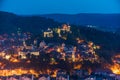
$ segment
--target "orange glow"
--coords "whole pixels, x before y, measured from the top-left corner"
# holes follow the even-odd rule
[[[38,74],[35,70],[31,69],[30,70],[24,69],[18,68],[20,69],[15,69],[9,70],[5,69],[7,70],[0,70],[0,76],[11,76],[15,74],[17,75],[28,74],[32,74],[38,76]]]
[[[2,65],[1,61],[0,63],[0,67]]]
[[[96,46],[97,50],[98,49],[102,48],[100,46]]]
[[[91,68],[88,68],[88,69],[89,74],[93,73],[92,72]]]
[[[111,69],[113,73],[118,74],[120,74],[120,65],[116,63],[109,68]]]
[[[74,65],[74,69],[79,69],[83,66],[79,64],[80,65]]]
[[[7,55],[6,54],[5,59],[9,60],[11,57],[11,55]]]
[[[112,60],[114,64],[110,66],[110,70],[111,69],[113,73],[118,74],[120,74],[120,64],[116,62],[116,60],[114,59],[120,58],[120,55],[115,55]]]
[[[115,55],[114,58],[120,58],[120,55]]]
[[[28,60],[27,63],[30,63],[32,61]]]
[[[66,29],[69,27],[65,24],[63,24],[63,29],[67,30]]]
[[[61,49],[59,48],[58,47],[57,52],[61,52]]]
[[[14,54],[13,57],[18,57],[18,54]]]
[[[57,71],[59,70],[54,70],[53,74],[50,76],[55,77],[57,76]]]
[[[17,59],[14,58],[10,59],[10,62],[16,63],[21,62]]]

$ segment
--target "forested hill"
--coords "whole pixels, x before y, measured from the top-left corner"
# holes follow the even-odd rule
[[[48,19],[38,16],[19,16],[11,13],[5,12],[0,12],[0,33],[8,33],[15,32],[17,29],[18,28],[20,27],[23,31],[36,32],[36,33],[42,31],[40,30],[45,29],[49,27],[55,27],[59,25],[59,23],[54,21],[55,20],[49,19]]]
[[[103,30],[110,31],[114,31],[120,27],[120,14],[98,14],[86,13],[83,13],[79,14],[52,14],[40,15],[40,16],[53,19],[56,21],[60,22],[64,22],[76,25],[83,25],[83,26],[87,25],[91,25],[96,26],[96,28]]]
[[[1,31],[0,33],[4,33],[2,32],[7,31],[11,32],[16,30],[17,29],[15,28],[22,27],[24,31],[25,30],[32,31],[34,27],[35,29],[36,27],[37,32],[39,32],[39,30],[49,27],[53,27],[60,26],[59,22],[60,23],[67,23],[77,25],[92,25],[97,27],[94,27],[101,30],[114,31],[116,30],[119,31],[118,29],[120,29],[119,26],[120,28],[120,14],[78,14],[74,15],[62,14],[54,14],[42,15],[38,16],[40,15],[32,16],[19,16],[12,13],[4,12],[0,11],[0,27]]]
[[[111,58],[111,56],[115,54],[120,52],[120,36],[116,34],[111,32],[112,33],[108,32],[104,32],[93,28],[82,26],[71,25],[72,34],[70,35],[68,40],[67,41],[67,42],[74,43],[74,39],[78,37],[79,37],[87,41],[92,41],[96,44],[100,45],[101,47],[101,49],[98,55],[99,55],[107,59],[110,58]],[[51,19],[47,19],[39,16],[20,16],[10,13],[4,12],[0,12],[0,34],[7,33],[15,32],[13,33],[15,33],[19,27],[21,28],[23,32],[27,32],[26,31],[39,34],[44,28],[44,30],[47,29],[49,27],[57,27],[62,25],[62,24]],[[57,41],[57,38],[54,40]]]

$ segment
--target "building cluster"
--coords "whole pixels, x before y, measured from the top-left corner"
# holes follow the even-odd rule
[[[81,69],[82,64],[81,63],[85,61],[89,61],[92,63],[96,62],[99,63],[100,63],[100,61],[99,57],[96,53],[97,50],[100,49],[100,46],[96,45],[91,41],[86,41],[82,39],[78,38],[76,38],[75,43],[76,41],[76,45],[69,45],[64,43],[56,43],[54,42],[50,43],[46,43],[44,40],[32,39],[32,34],[28,32],[26,33],[21,33],[20,28],[19,31],[18,30],[17,34],[13,33],[11,35],[3,34],[5,35],[0,35],[0,75],[4,72],[5,74],[2,75],[6,75],[8,74],[6,69],[11,66],[5,65],[6,64],[17,65],[13,67],[19,68],[18,64],[16,63],[25,62],[27,64],[31,63],[30,59],[31,60],[35,59],[37,63],[38,62],[39,63],[41,59],[40,58],[43,58],[43,63],[47,59],[42,57],[45,57],[41,55],[48,54],[51,62],[47,64],[54,65],[59,64],[58,61],[60,60],[65,61],[72,64],[76,63],[80,63],[76,65],[72,65],[74,66],[72,70],[69,74],[65,71],[60,69],[61,70],[55,69],[58,71],[52,70],[47,73],[51,72],[51,74],[46,74],[42,72],[40,73],[43,73],[37,76],[37,77],[33,75],[23,74],[18,76],[17,75],[7,76],[0,76],[0,80],[120,80],[120,76],[118,75],[116,75],[109,71],[97,70],[99,71],[94,71],[83,69]],[[48,37],[50,38],[54,37],[54,33],[58,34],[58,36],[64,39],[66,39],[66,34],[68,33],[72,33],[71,28],[69,25],[65,24],[63,24],[61,28],[56,28],[52,30],[53,29],[48,28],[48,30],[43,32],[44,35],[43,36],[44,38]],[[16,72],[20,72],[20,75],[22,72],[22,70],[20,69],[16,71]],[[13,74],[15,73],[15,71],[15,70],[11,71],[7,71]],[[32,71],[33,73],[35,72],[33,71]],[[11,69],[13,68],[8,68]],[[30,72],[29,70],[28,72]],[[27,74],[27,71],[26,72]]]
[[[44,31],[44,37],[53,37],[53,30],[49,28],[47,29],[49,30]]]
[[[49,29],[43,32],[45,38],[46,37],[54,37],[54,33],[58,34],[58,36],[64,38],[67,32],[68,33],[72,33],[71,28],[72,27],[66,24],[64,24],[60,27],[52,29],[48,28]]]
[[[98,56],[97,56],[95,51],[101,47],[97,46],[92,42],[87,42],[79,38],[76,38],[76,40],[77,46],[75,46],[69,45],[69,46],[64,43],[61,44],[57,43],[58,44],[54,43],[50,43],[46,44],[47,43],[43,40],[44,41],[38,41],[36,38],[34,41],[30,42],[27,40],[31,39],[31,34],[29,33],[23,33],[25,34],[19,33],[19,35],[13,33],[10,35],[6,35],[0,36],[0,57],[1,57],[8,60],[12,59],[12,57],[16,58],[17,57],[19,59],[28,59],[28,54],[31,59],[33,56],[37,58],[38,56],[39,58],[40,54],[46,53],[44,54],[51,53],[51,55],[53,55],[52,59],[56,59],[54,58],[60,59],[67,60],[71,62],[75,62],[79,61],[79,62],[84,60],[88,60],[94,62],[94,61],[98,61]],[[65,24],[64,24],[61,30],[60,28],[60,31],[65,31],[69,32],[70,30],[70,26],[69,26]],[[46,36],[48,36],[47,34]],[[53,36],[52,34],[51,36]]]
[[[94,72],[90,75],[83,80],[120,80],[120,75],[117,75],[108,70],[98,70]]]
[[[39,57],[43,54],[50,54],[50,65],[58,64],[57,60],[55,59],[67,61],[71,63],[77,62],[81,62],[85,60],[88,60],[92,62],[97,61],[99,61],[99,59],[97,55],[96,54],[95,50],[100,48],[101,47],[97,46],[92,42],[87,42],[79,38],[76,38],[76,41],[77,45],[75,46],[71,45],[67,45],[64,43],[61,44],[57,43],[46,43],[44,40],[40,41],[39,41],[36,39],[29,43],[31,45],[27,44],[27,40],[31,39],[30,34],[25,34],[25,33],[20,35],[19,36],[14,34],[5,36],[1,36],[0,45],[0,58],[2,59],[9,60],[7,61],[14,63],[18,63],[22,61],[20,60],[27,60],[27,63],[29,63],[31,62],[27,59],[31,59],[34,58],[39,59]],[[58,71],[55,76],[55,79],[58,80],[69,80],[71,75],[73,76],[75,75],[84,76],[81,74],[85,74],[85,76],[86,76],[90,75],[88,73],[90,72],[86,71],[81,71],[86,73],[81,73],[80,66],[80,65],[78,66],[76,66],[73,68],[78,70],[73,70],[69,76],[65,71]],[[51,76],[47,74],[43,75],[43,73],[38,80],[50,80]],[[13,76],[9,76],[11,77],[7,77],[7,80],[10,80],[16,78],[21,78],[21,76],[17,77]],[[1,67],[1,69],[5,69],[5,67]],[[26,78],[29,80],[27,77],[23,77]],[[85,77],[81,77],[79,78],[83,78]],[[2,77],[0,78],[5,78],[3,77]],[[2,63],[1,64],[2,66]]]
[[[57,71],[56,77],[51,77],[51,75],[45,74],[41,74],[36,77],[35,75],[29,74],[16,75],[10,76],[0,76],[0,80],[120,80],[120,75],[117,75],[108,70],[97,70],[93,72],[90,74],[89,74],[87,70],[81,69],[78,70],[74,69],[74,71],[73,69],[69,75],[68,75],[66,71],[62,70]]]
[[[71,80],[69,79],[69,75],[67,75],[65,71],[64,71],[61,70],[57,72],[57,74],[56,78],[53,78],[49,76],[51,75],[43,74],[42,74],[36,77],[37,76],[31,74],[27,74],[17,75],[9,76],[5,77],[7,76],[3,77],[5,76],[0,76],[0,80]]]

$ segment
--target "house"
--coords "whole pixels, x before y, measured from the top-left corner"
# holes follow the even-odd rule
[[[56,78],[56,80],[69,80],[67,76],[65,75],[58,75]]]
[[[97,70],[93,72],[93,74],[98,75],[110,76],[110,74],[113,74],[111,70],[107,69],[97,69]]]
[[[69,75],[59,74],[58,76],[57,74],[56,80],[69,80]]]
[[[116,80],[120,80],[120,75],[116,75]]]
[[[96,80],[96,76],[90,76],[84,79],[85,80]],[[101,78],[100,80],[102,80]]]
[[[85,80],[116,80],[115,77],[106,76],[102,75],[90,75],[90,76],[84,79]]]
[[[0,76],[0,80],[6,80],[6,77]]]
[[[41,48],[44,48],[46,45],[45,41],[41,41],[39,44],[40,49]]]
[[[34,80],[34,75],[28,74],[23,74],[20,78],[20,80]]]
[[[40,74],[38,80],[50,80],[50,76],[46,74],[42,74],[41,76]]]
[[[62,70],[58,70],[57,75],[62,75],[60,74],[64,75],[67,74],[66,71]]]
[[[36,52],[31,52],[31,54],[35,56],[39,56],[39,54],[40,56],[39,51],[34,51]]]
[[[66,71],[62,70],[59,70],[57,73],[56,80],[69,80],[69,75],[67,75]]]
[[[74,69],[71,74],[71,75],[75,76],[79,79],[82,79],[90,74],[88,72],[87,70],[79,69]]]
[[[98,80],[115,80],[115,76],[110,70],[104,69],[106,70],[102,69],[97,69],[95,72],[91,73],[91,75],[84,80],[95,80],[93,79]]]
[[[9,76],[5,79],[8,80],[19,80],[19,76]]]
[[[68,59],[70,61],[75,62],[76,57],[75,54],[77,54],[73,51],[66,51],[66,59]]]
[[[27,52],[23,52],[21,51],[17,53],[19,54],[17,55],[19,55],[21,59],[26,59],[26,56]]]

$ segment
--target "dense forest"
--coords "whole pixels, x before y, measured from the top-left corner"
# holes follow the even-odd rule
[[[10,13],[4,12],[0,12],[0,33],[7,33],[5,32],[9,33],[17,31],[18,28],[21,28],[24,32],[28,32],[39,33],[43,28],[43,30],[48,28],[49,27],[55,27],[59,25],[59,23],[54,21],[55,20],[50,19],[42,18],[44,17],[32,16],[29,17],[25,16],[20,16]]]

